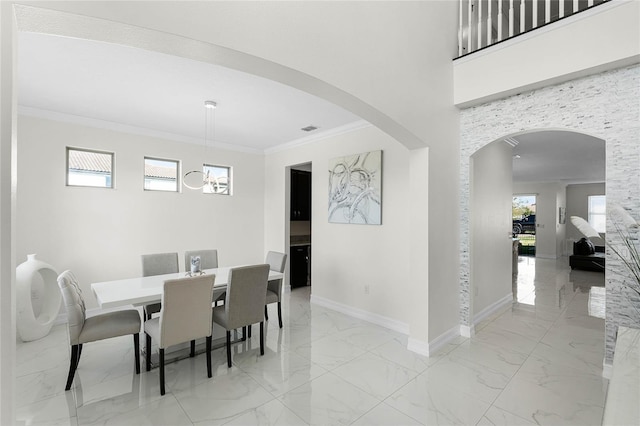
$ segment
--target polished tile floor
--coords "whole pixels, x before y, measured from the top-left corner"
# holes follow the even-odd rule
[[[251,425],[255,424],[328,425],[344,424],[365,425],[530,425],[601,425],[607,382],[602,376],[604,319],[588,316],[589,287],[604,284],[602,273],[569,270],[567,257],[557,261],[520,257],[518,278],[514,285],[514,303],[479,324],[473,339],[460,338],[429,359],[406,350],[407,336],[309,303],[309,289],[294,289],[283,302],[284,328],[278,330],[275,306],[271,306],[264,357],[260,357],[257,335],[233,348],[233,368],[227,369],[224,347],[213,352],[214,377],[207,380],[204,355],[185,359],[167,366],[167,395],[160,397],[157,370],[134,375],[132,341],[129,336],[85,345],[72,391],[63,391],[69,360],[66,326],[56,326],[47,337],[31,343],[17,343],[17,418],[19,424],[76,425],[110,424],[115,425]]]

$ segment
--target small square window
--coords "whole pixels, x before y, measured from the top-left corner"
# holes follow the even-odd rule
[[[67,147],[66,152],[66,160],[67,164],[66,177],[66,186],[78,186],[108,188],[113,188],[114,164],[114,153],[84,149]]]
[[[144,160],[144,190],[178,192],[179,161],[145,157]]]
[[[205,164],[203,166],[203,173],[205,177],[205,181],[209,183],[203,187],[203,193],[227,195],[231,195],[231,167]]]

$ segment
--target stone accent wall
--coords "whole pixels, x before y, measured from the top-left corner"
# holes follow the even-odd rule
[[[461,267],[460,282],[460,322],[462,326],[473,327],[473,309],[469,278],[470,265],[469,252],[469,218],[470,158],[477,150],[494,141],[530,131],[557,129],[580,132],[606,140],[606,193],[608,206],[617,203],[630,210],[637,219],[640,215],[640,65],[634,65],[531,91],[467,109],[461,110],[460,159],[460,187],[461,191],[460,250]],[[611,251],[607,250],[605,275],[607,291],[606,314],[606,353],[605,362],[612,363],[617,325],[640,326],[640,302],[622,287],[623,278],[614,271],[620,271],[622,267]],[[608,221],[607,235],[615,243],[612,226]]]

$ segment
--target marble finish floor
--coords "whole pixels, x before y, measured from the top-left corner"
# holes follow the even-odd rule
[[[278,329],[275,305],[271,305],[264,357],[260,357],[256,326],[253,338],[233,347],[233,368],[227,369],[224,347],[213,352],[213,378],[207,380],[204,354],[166,366],[167,395],[160,397],[157,370],[134,375],[131,336],[86,344],[72,390],[64,392],[69,356],[66,326],[56,326],[45,339],[17,345],[17,423],[28,425],[196,425],[422,425],[601,425],[607,382],[601,375],[604,350],[604,319],[588,316],[589,287],[604,284],[603,273],[569,270],[567,257],[557,261],[520,257],[513,303],[477,325],[476,335],[470,339],[458,338],[429,359],[406,350],[408,336],[309,303],[309,289],[294,289],[283,301],[284,329]]]

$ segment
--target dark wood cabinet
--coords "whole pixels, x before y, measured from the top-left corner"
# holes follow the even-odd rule
[[[290,220],[295,221],[309,221],[311,216],[311,173],[306,171],[296,170],[291,170],[291,201]]]
[[[301,287],[310,285],[309,275],[310,271],[310,258],[311,254],[309,245],[301,245],[297,246],[291,246],[290,255],[291,253],[290,270],[290,283],[292,288]]]

